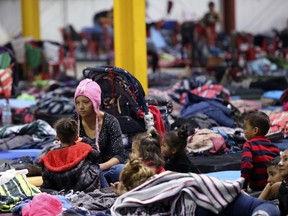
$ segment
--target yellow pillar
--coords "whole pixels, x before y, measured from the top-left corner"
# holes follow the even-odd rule
[[[23,37],[32,37],[35,39],[40,39],[40,25],[39,6],[39,0],[21,0],[22,18],[22,33]]]
[[[147,79],[147,58],[146,35],[145,12],[145,0],[114,0],[114,38],[115,60],[115,66],[122,68],[128,71],[136,77],[141,83],[143,87],[145,92],[147,93],[148,84]]]

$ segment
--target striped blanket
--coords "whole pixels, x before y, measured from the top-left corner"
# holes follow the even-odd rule
[[[115,202],[111,209],[112,216],[129,215],[181,215],[186,216],[195,214],[196,206],[200,206],[217,214],[223,210],[223,209],[240,193],[244,178],[240,178],[236,181],[223,181],[219,179],[202,174],[186,173],[176,173],[168,171],[154,176],[143,184],[119,197]]]

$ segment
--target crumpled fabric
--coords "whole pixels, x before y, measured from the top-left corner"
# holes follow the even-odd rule
[[[22,216],[36,216],[34,215],[41,216],[55,216],[61,213],[62,211],[62,204],[60,200],[56,197],[52,195],[45,193],[41,193],[33,198],[30,202],[25,205],[22,210]]]

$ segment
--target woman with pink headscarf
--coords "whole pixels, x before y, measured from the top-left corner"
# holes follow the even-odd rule
[[[83,142],[90,144],[94,149],[100,152],[100,168],[103,172],[108,183],[113,183],[119,180],[120,173],[124,166],[127,156],[122,139],[122,132],[118,120],[113,116],[100,110],[101,100],[101,88],[96,82],[87,78],[80,82],[76,89],[74,96],[74,100],[77,113],[75,118],[78,122],[78,127],[79,139]]]

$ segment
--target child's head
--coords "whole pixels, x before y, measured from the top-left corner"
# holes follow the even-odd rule
[[[280,174],[278,166],[280,159],[280,158],[281,157],[277,156],[267,163],[267,169],[268,177],[267,182],[271,184],[269,185],[275,184],[273,183],[278,182],[282,181],[282,178]]]
[[[152,163],[155,167],[160,167],[164,166],[165,162],[162,153],[161,155],[160,142],[160,137],[156,130],[152,130],[152,131],[145,133],[137,135],[136,136],[133,140],[132,145],[132,153],[136,156],[140,157],[144,162]]]
[[[263,112],[259,111],[255,111],[247,114],[244,120],[244,134],[246,139],[248,140],[253,138],[256,136],[265,136],[268,132],[270,128],[270,120],[268,115]]]
[[[288,149],[287,149],[281,154],[279,163],[278,164],[280,174],[284,181],[285,179],[287,182],[288,178]]]
[[[132,156],[126,164],[122,171],[120,175],[120,180],[123,184],[125,187],[127,191],[131,190],[136,187],[143,183],[149,178],[155,174],[155,170],[149,167],[142,162],[141,159],[137,158],[136,156]]]
[[[170,158],[177,154],[184,153],[187,145],[187,138],[189,134],[187,125],[183,125],[177,130],[179,131],[172,131],[166,132],[163,138],[162,144],[161,147],[161,151],[164,157]]]
[[[63,118],[58,120],[57,120],[54,125],[55,130],[56,132],[57,138],[61,143],[62,144],[70,146],[74,144],[78,137],[78,128],[77,123],[74,119],[68,118]]]
[[[141,140],[145,138],[147,135],[147,134],[145,131],[144,133],[140,133],[134,136],[132,142],[131,149],[132,155],[139,155],[139,147]]]

